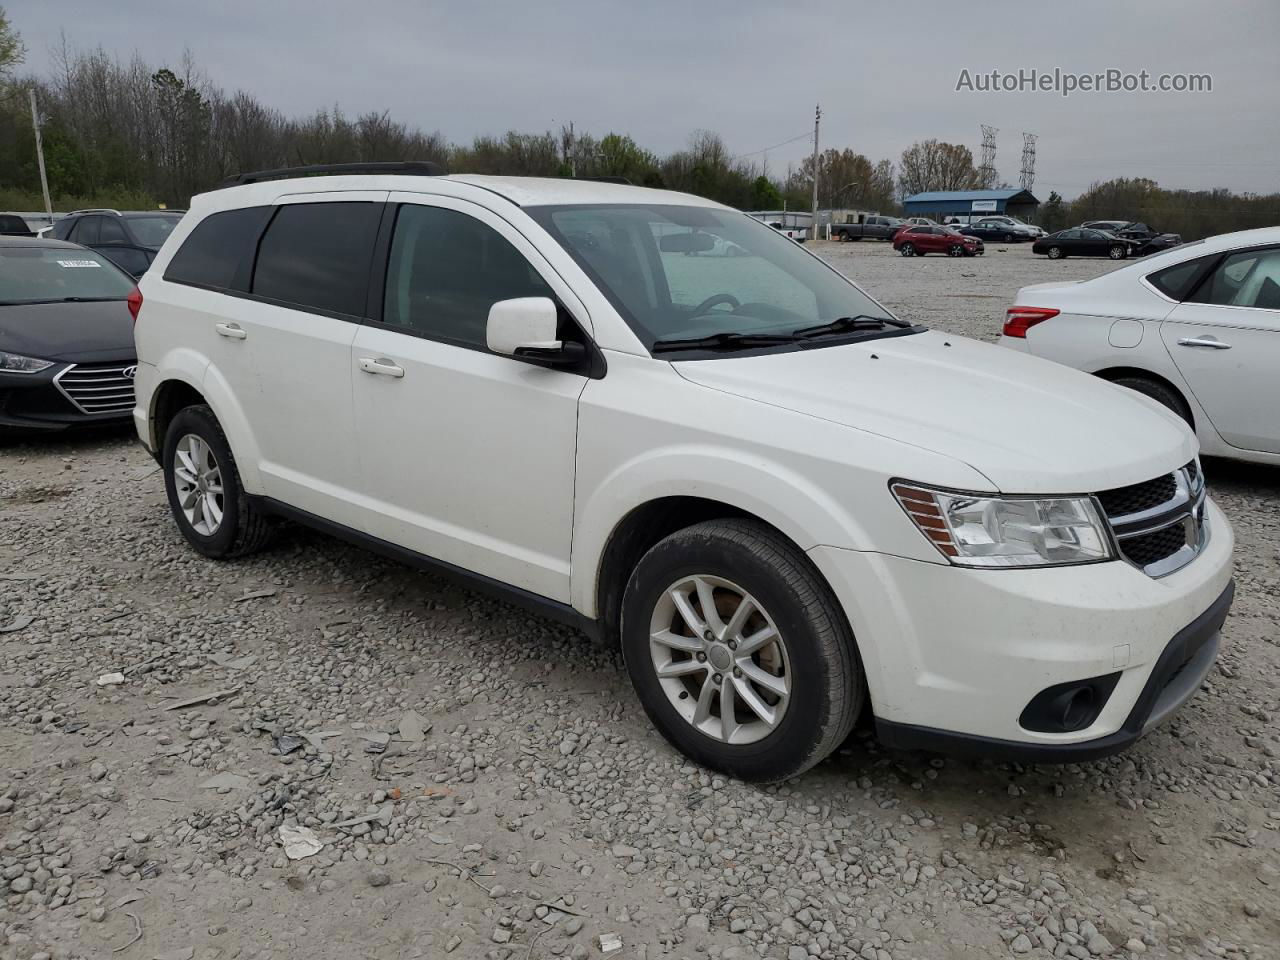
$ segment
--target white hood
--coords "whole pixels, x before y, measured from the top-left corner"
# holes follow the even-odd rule
[[[1058,364],[961,337],[933,332],[776,354],[673,363],[679,374],[691,382],[925,448],[968,464],[989,478],[998,490],[1009,493],[1059,493],[1094,492],[1138,482],[1169,472],[1193,458],[1198,450],[1194,434],[1179,418],[1145,397]],[[929,477],[909,477],[927,484]]]

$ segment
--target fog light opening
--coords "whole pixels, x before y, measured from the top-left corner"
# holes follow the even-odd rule
[[[1067,733],[1085,729],[1095,722],[1103,709],[1120,676],[1118,672],[1099,677],[1058,684],[1041,691],[1029,702],[1019,718],[1020,726],[1031,731],[1053,733]]]

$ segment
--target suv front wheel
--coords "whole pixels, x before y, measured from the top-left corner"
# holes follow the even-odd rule
[[[177,525],[187,540],[200,553],[213,559],[226,559],[251,553],[261,548],[270,537],[270,521],[246,496],[226,437],[212,410],[206,404],[182,409],[169,424],[163,444],[162,459],[167,497]]]
[[[862,703],[863,681],[853,639],[840,608],[803,553],[773,529],[756,521],[733,519],[701,523],[670,535],[648,551],[634,570],[624,594],[621,625],[623,653],[632,682],[651,721],[672,744],[698,763],[750,781],[774,781],[796,776],[826,757],[849,735]]]

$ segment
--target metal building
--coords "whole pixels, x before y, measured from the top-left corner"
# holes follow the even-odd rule
[[[978,218],[985,214],[1004,214],[1028,221],[1033,221],[1040,201],[1028,191],[1014,188],[1003,189],[956,191],[936,191],[919,193],[906,198],[903,202],[906,217],[928,217],[941,222],[952,216],[958,217],[966,221]]]

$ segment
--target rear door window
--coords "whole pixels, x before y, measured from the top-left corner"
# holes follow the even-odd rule
[[[128,243],[128,238],[118,217],[97,217],[99,230],[98,243]]]
[[[214,213],[202,220],[185,240],[165,270],[165,280],[215,289],[237,289],[237,274],[241,266],[252,254],[263,224],[274,208],[261,206]]]
[[[292,203],[280,206],[260,242],[251,290],[254,295],[302,308],[355,317],[364,317],[372,249],[384,204],[371,202]]]
[[[1193,296],[1196,302],[1219,305],[1280,310],[1280,248],[1236,252],[1224,258]]]
[[[96,216],[79,218],[74,224],[69,239],[73,242],[83,245],[90,245],[98,242],[100,221],[104,218]]]

